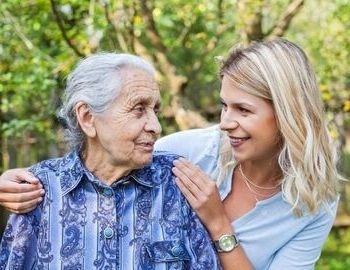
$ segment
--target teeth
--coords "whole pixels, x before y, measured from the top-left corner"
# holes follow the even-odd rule
[[[231,143],[235,144],[243,142],[247,139],[245,138],[231,138]]]
[[[244,138],[232,138],[231,141],[234,142],[241,142],[247,140]]]

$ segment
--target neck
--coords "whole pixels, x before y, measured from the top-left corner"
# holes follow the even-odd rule
[[[272,187],[278,185],[283,175],[277,161],[273,162],[273,161],[261,163],[254,162],[250,161],[239,163],[240,168],[244,175],[251,181],[260,186],[267,186]]]
[[[82,160],[86,168],[105,184],[110,185],[118,180],[123,177],[127,175],[132,171],[129,167],[121,166],[114,164],[105,159],[107,158],[98,154],[100,153],[87,150],[82,154]]]

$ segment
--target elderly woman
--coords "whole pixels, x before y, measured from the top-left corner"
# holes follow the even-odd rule
[[[81,61],[68,80],[60,116],[65,120],[69,136],[73,144],[73,151],[61,158],[41,162],[31,167],[31,172],[40,179],[46,192],[45,197],[39,207],[25,215],[11,215],[0,246],[0,269],[166,269],[219,269],[218,261],[210,239],[204,228],[176,186],[171,170],[173,160],[178,157],[172,155],[152,154],[155,141],[161,132],[161,128],[157,118],[160,102],[160,93],[154,78],[154,68],[139,57],[127,54],[106,53],[91,56]]]

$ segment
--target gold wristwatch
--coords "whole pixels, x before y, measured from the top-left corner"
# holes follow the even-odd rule
[[[217,252],[221,253],[222,252],[229,252],[231,251],[239,245],[239,242],[235,234],[232,235],[224,234],[218,240],[214,240],[213,242]]]

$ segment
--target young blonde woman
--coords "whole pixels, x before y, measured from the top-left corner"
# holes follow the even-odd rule
[[[315,75],[303,51],[296,44],[280,39],[277,40],[254,43],[246,47],[237,46],[222,63],[220,70],[221,88],[220,95],[222,106],[220,126],[180,132],[161,138],[155,145],[157,150],[174,152],[181,155],[187,159],[175,161],[173,171],[177,178],[177,184],[206,227],[220,256],[221,263],[224,269],[267,269],[271,270],[290,269],[313,269],[335,218],[338,201],[337,188],[338,176],[336,168],[336,155],[327,131],[323,108]],[[34,208],[41,192],[40,185],[15,183],[24,179],[31,183],[36,183],[35,179],[22,170],[6,171],[1,178],[0,185],[1,204],[13,211],[22,212]]]
[[[178,185],[203,222],[218,247],[227,250],[219,253],[224,269],[236,269],[235,264],[241,257],[238,247],[242,247],[255,269],[313,269],[335,218],[337,205],[337,184],[336,155],[327,131],[323,108],[315,75],[303,51],[297,45],[285,40],[274,40],[235,48],[223,62],[220,69],[221,87],[220,95],[222,106],[220,130],[216,127],[203,130],[194,130],[168,136],[158,141],[157,148],[179,153],[203,168],[210,178],[196,166],[187,161],[176,161],[173,171],[177,178]],[[217,180],[216,186],[212,180]]]

